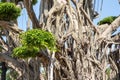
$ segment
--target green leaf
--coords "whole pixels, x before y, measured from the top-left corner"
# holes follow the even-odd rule
[[[50,50],[51,51],[56,51],[57,50],[56,47],[56,42],[55,38],[52,33],[42,30],[38,29],[31,29],[33,30],[29,30],[25,32],[21,33],[20,37],[22,46],[20,47],[15,48],[13,51],[13,56],[16,57],[23,58],[34,57],[38,55],[36,53],[40,52],[38,51],[42,49],[46,49],[46,48]]]
[[[17,7],[16,6],[14,3],[7,2],[3,3],[1,1],[0,6],[0,20],[3,20],[8,21],[17,19],[18,16],[20,16],[21,9]]]
[[[110,16],[108,17],[107,17],[101,20],[97,23],[99,25],[106,24],[110,24],[118,17],[116,16]]]
[[[22,47],[18,47],[13,50],[13,52],[12,56],[14,57],[23,58],[36,57],[38,55],[39,49],[40,48],[34,47],[20,46]]]

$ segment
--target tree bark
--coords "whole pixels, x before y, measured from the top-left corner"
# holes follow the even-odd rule
[[[26,9],[31,20],[33,25],[33,28],[41,28],[41,25],[40,27],[39,22],[37,18],[33,9],[33,7],[31,1],[32,0],[22,0],[24,1],[24,5]]]
[[[103,31],[99,32],[97,31],[99,27],[97,29],[92,22],[93,16],[93,12],[91,4],[92,4],[92,0],[76,0],[76,2],[72,0],[73,4],[75,4],[75,6],[71,5],[69,0],[64,0],[68,3],[64,4],[65,3],[61,1],[61,3],[59,2],[60,0],[54,0],[53,4],[53,0],[41,0],[40,11],[40,17],[39,22],[37,19],[33,10],[30,0],[24,0],[24,4],[27,10],[28,14],[30,18],[33,23],[33,28],[40,28],[51,32],[55,35],[57,44],[56,45],[58,50],[54,55],[53,57],[48,51],[44,51],[43,55],[40,51],[39,57],[34,58],[30,58],[26,60],[21,59],[17,59],[10,57],[12,50],[9,50],[8,46],[7,46],[5,51],[9,51],[5,53],[0,53],[0,61],[4,62],[12,68],[17,71],[19,75],[17,79],[18,80],[39,80],[40,74],[40,63],[44,65],[45,71],[45,75],[46,79],[51,80],[106,80],[110,79],[112,80],[117,79],[119,80],[119,72],[120,74],[119,68],[119,64],[117,64],[118,59],[119,57],[115,55],[119,55],[120,51],[111,53],[108,49],[112,49],[113,48],[108,45],[117,45],[120,43],[116,40],[120,40],[118,39],[112,40],[112,37],[108,38],[107,35],[117,28],[120,24],[120,17],[119,17],[110,25],[104,25],[107,26]],[[0,21],[0,26],[2,26],[2,29],[6,30],[9,32],[18,34],[21,33],[21,29],[20,31],[15,25],[12,25],[8,22],[4,21]],[[12,36],[8,34],[7,34],[4,36]],[[43,25],[41,27],[39,23]],[[99,38],[102,37],[101,41]],[[17,44],[17,43],[12,41],[12,42]],[[13,40],[15,39],[13,36]],[[9,41],[11,41],[10,38]],[[117,49],[116,46],[115,49]]]
[[[1,63],[2,69],[1,80],[6,80],[6,74],[7,70],[6,63],[4,62]]]
[[[106,37],[107,35],[112,33],[112,31],[116,30],[120,25],[120,16],[112,22],[108,27],[102,34],[101,37]]]
[[[108,44],[110,44],[109,41],[105,40],[101,41],[97,40],[99,37],[98,35],[107,35],[107,33],[111,33],[112,30],[107,30],[107,29],[101,32],[99,32],[92,22],[93,16],[92,4],[92,0],[78,0],[78,1],[75,6],[70,5],[67,1],[67,4],[61,7],[59,3],[58,6],[51,5],[55,6],[50,8],[52,9],[49,9],[43,6],[48,6],[52,4],[46,4],[51,0],[44,0],[46,1],[42,1],[41,9],[40,16],[41,14],[40,20],[44,25],[43,24],[43,29],[47,30],[55,34],[55,35],[57,39],[57,46],[60,51],[56,52],[55,56],[56,60],[54,64],[54,79],[57,80],[62,80],[60,79],[67,80],[101,80],[114,79],[114,78],[119,76],[117,76],[118,72],[117,71],[115,71],[119,69],[114,70],[114,69],[110,67],[112,72],[115,74],[113,75],[110,73],[106,73],[107,69],[106,65],[107,66],[109,62],[109,61],[107,57],[109,55],[106,55],[107,53]],[[43,12],[45,11],[49,13],[48,14],[52,12],[48,17],[41,15],[47,15]],[[114,66],[115,68],[114,61],[112,64],[110,61],[112,67],[113,64]],[[109,75],[113,76],[109,78],[108,74]],[[110,39],[106,36],[104,36],[108,39]],[[117,25],[116,26],[119,24],[113,23]],[[113,26],[115,27],[113,28],[118,28],[117,27]],[[75,0],[73,3],[75,4]],[[58,7],[60,8],[58,9],[57,7]],[[119,20],[116,21],[119,22]],[[109,29],[111,29],[110,26]]]

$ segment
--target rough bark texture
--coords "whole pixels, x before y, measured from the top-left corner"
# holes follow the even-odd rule
[[[6,80],[6,74],[7,68],[5,62],[3,62],[1,63],[2,69],[1,80]]]
[[[34,11],[33,8],[31,1],[32,0],[22,0],[24,1],[24,5],[26,9],[31,20],[33,25],[33,28],[40,28],[40,26]]]
[[[19,29],[17,24],[15,23],[4,21],[0,21],[1,33],[0,31],[1,35],[1,36],[5,36],[6,37],[6,41],[2,38],[4,37],[0,37],[0,43],[2,46],[2,53],[0,53],[0,61],[6,62],[5,63],[9,66],[7,67],[11,67],[7,69],[10,70],[10,68],[14,69],[19,75],[18,74],[17,78],[13,78],[13,79],[18,80],[40,80],[40,62],[39,58],[35,57],[37,58],[31,58],[26,60],[22,59],[19,59],[11,57],[12,51],[14,48],[20,45],[19,36],[19,34],[23,31]],[[33,28],[36,28],[36,26],[39,27],[39,23],[35,15],[32,6],[31,8],[31,3],[25,3],[26,8],[29,14],[28,14],[33,22]],[[11,2],[9,1],[4,1],[7,2]]]
[[[1,34],[5,36],[6,36],[7,40],[6,43],[2,37],[0,37],[0,44],[3,45],[3,52],[5,53],[0,53],[0,61],[6,62],[7,65],[17,71],[19,75],[17,79],[18,80],[52,80],[47,78],[53,78],[53,80],[120,80],[120,61],[119,63],[120,55],[120,35],[116,35],[112,36],[111,34],[113,30],[115,30],[119,25],[120,27],[120,17],[117,18],[112,24],[108,25],[101,25],[97,27],[94,25],[92,21],[93,19],[92,0],[71,0],[74,5],[74,6],[70,4],[70,0],[41,0],[40,11],[40,20],[38,21],[35,15],[31,5],[31,1],[25,0],[24,0],[24,4],[27,10],[29,16],[33,24],[33,28],[40,28],[48,31],[53,33],[55,35],[57,44],[58,51],[56,52],[54,57],[50,56],[48,50],[40,52],[39,56],[33,59],[31,58],[26,60],[20,59],[15,59],[10,56],[12,52],[13,48],[19,45],[19,38],[18,36],[22,31],[13,23],[8,22],[4,21],[0,21],[1,30]],[[43,72],[39,72],[41,68],[44,68]],[[50,68],[51,64],[52,62],[52,69]],[[114,48],[114,50],[112,46],[116,46]],[[100,27],[100,26],[104,26],[105,27]],[[52,71],[53,68],[53,73]]]
[[[114,59],[109,55],[111,55],[111,51],[110,49],[113,47],[109,46],[115,44],[116,46],[120,43],[119,42],[113,41],[111,37],[111,32],[119,26],[119,16],[110,26],[112,25],[112,27],[104,28],[101,30],[100,31],[98,26],[98,28],[94,26],[93,22],[92,24],[93,15],[92,4],[92,0],[82,0],[75,2],[75,0],[74,0],[73,4],[77,5],[75,6],[74,7],[67,2],[67,4],[55,2],[49,11],[48,8],[44,8],[42,5],[50,6],[48,5],[46,1],[41,1],[45,3],[41,5],[42,9],[40,21],[41,20],[46,19],[46,16],[44,17],[42,17],[42,15],[46,15],[43,10],[48,10],[48,14],[47,21],[40,22],[46,25],[42,27],[42,28],[51,32],[55,34],[58,43],[57,46],[60,51],[58,52],[56,52],[56,59],[54,65],[54,80],[109,80],[107,79],[114,80],[118,80],[120,79],[119,74],[119,66],[117,62],[115,62],[119,60],[119,57],[117,58],[116,56]],[[119,56],[120,54],[118,51],[116,54],[112,54],[113,55],[117,55]],[[103,36],[101,38],[101,35],[105,35]],[[48,0],[49,3],[50,0]],[[112,29],[113,26],[114,29]],[[110,65],[109,67],[107,66]]]

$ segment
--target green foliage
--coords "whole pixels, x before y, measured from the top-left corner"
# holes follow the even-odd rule
[[[53,48],[55,45],[55,39],[53,35],[52,34],[52,33],[42,30],[34,29],[33,30],[29,30],[26,32],[20,35],[22,36],[19,36],[23,39],[21,39],[21,43],[25,45],[26,46],[34,46],[39,48],[43,48],[41,49],[46,48],[47,48],[51,50],[53,50]]]
[[[13,56],[21,58],[25,58],[32,57],[36,57],[39,51],[39,48],[35,47],[31,47],[23,46],[22,47],[18,47],[13,50]]]
[[[117,18],[117,17],[118,16],[111,16],[107,17],[97,23],[98,25],[107,24],[105,23],[110,24]]]
[[[105,71],[109,79],[110,75],[111,68],[110,67],[105,70],[107,71]]]
[[[36,29],[32,29],[34,30],[29,30],[25,32],[20,35],[21,41],[22,46],[20,47],[15,48],[13,51],[13,56],[16,57],[23,58],[36,57],[38,53],[41,49],[46,49],[47,48],[52,51],[56,50],[56,46],[55,48],[56,44],[56,42],[54,36],[53,37],[52,33],[42,30]]]
[[[38,1],[39,0],[32,0],[32,4],[35,5]]]
[[[0,3],[0,20],[3,20],[8,21],[17,19],[18,16],[20,16],[21,9],[17,7],[16,6],[14,3],[4,2],[6,3]]]

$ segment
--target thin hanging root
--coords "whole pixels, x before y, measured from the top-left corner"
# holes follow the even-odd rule
[[[82,8],[81,6],[80,9],[83,13],[84,15],[92,26],[89,27],[92,27],[95,31],[96,32],[99,34],[99,32],[96,27],[90,19],[87,14]]]

